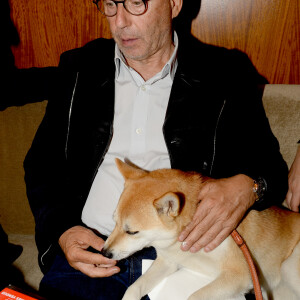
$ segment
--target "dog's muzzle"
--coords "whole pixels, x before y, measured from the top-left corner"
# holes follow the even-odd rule
[[[101,254],[105,257],[111,259],[113,256],[112,252],[111,252],[107,249],[101,249],[103,250],[99,253]]]

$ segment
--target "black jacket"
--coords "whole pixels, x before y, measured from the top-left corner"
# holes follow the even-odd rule
[[[40,255],[41,268],[45,271],[51,258],[55,253],[58,238],[65,230],[75,225],[81,224],[81,212],[98,169],[109,147],[113,132],[114,102],[114,77],[115,73],[114,56],[114,42],[110,40],[98,39],[79,49],[68,51],[62,55],[59,67],[55,68],[20,70],[14,75],[19,88],[15,93],[19,99],[49,100],[46,113],[24,163],[28,198],[36,221],[36,240]],[[287,188],[287,167],[279,151],[278,143],[271,131],[261,102],[261,91],[256,87],[260,78],[247,56],[236,50],[228,50],[203,44],[197,41],[191,40],[192,46],[180,42],[178,57],[178,66],[173,85],[163,128],[163,132],[173,168],[197,171],[216,178],[227,177],[242,173],[254,178],[263,177],[267,183],[267,192],[262,202],[256,205],[257,210],[283,201]]]

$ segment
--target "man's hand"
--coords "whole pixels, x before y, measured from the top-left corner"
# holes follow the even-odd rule
[[[101,251],[105,242],[92,231],[84,227],[80,226],[76,226],[69,229],[60,236],[59,240],[59,244],[63,251],[69,263],[73,268],[82,272],[90,277],[108,277],[113,275],[119,272],[120,270],[116,265],[116,261],[109,259],[105,257],[100,254],[93,253],[85,249],[91,247],[99,251]]]
[[[288,206],[288,208],[296,212],[299,212],[300,200],[300,147],[299,145],[298,150],[293,163],[289,172],[289,178],[288,180],[289,184],[289,188],[286,197],[286,202]]]
[[[199,194],[199,204],[194,215],[193,219],[182,232],[179,237],[179,241],[183,242],[181,248],[185,251],[189,250],[192,252],[196,252],[203,248],[207,252],[214,249],[225,240],[238,225],[249,208],[254,204],[256,196],[252,189],[253,185],[253,180],[248,176],[240,174],[226,179],[211,179],[204,183]]]

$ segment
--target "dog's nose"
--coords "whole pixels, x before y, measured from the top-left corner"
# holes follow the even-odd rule
[[[111,259],[113,256],[112,252],[107,249],[102,249],[101,254],[105,257]]]

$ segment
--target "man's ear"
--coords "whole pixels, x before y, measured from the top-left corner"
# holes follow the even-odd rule
[[[177,217],[180,213],[183,204],[180,198],[176,193],[170,192],[160,198],[155,200],[154,203],[153,203],[159,215],[165,215],[173,218]]]
[[[173,19],[178,16],[182,8],[183,2],[183,0],[170,0],[171,4],[172,12],[172,17]],[[192,0],[186,0],[189,1],[194,1]]]
[[[124,162],[117,158],[115,158],[115,162],[120,172],[124,178],[125,180],[130,179],[138,179],[143,177],[147,175],[148,173],[147,171],[140,169],[137,167],[132,166]]]

